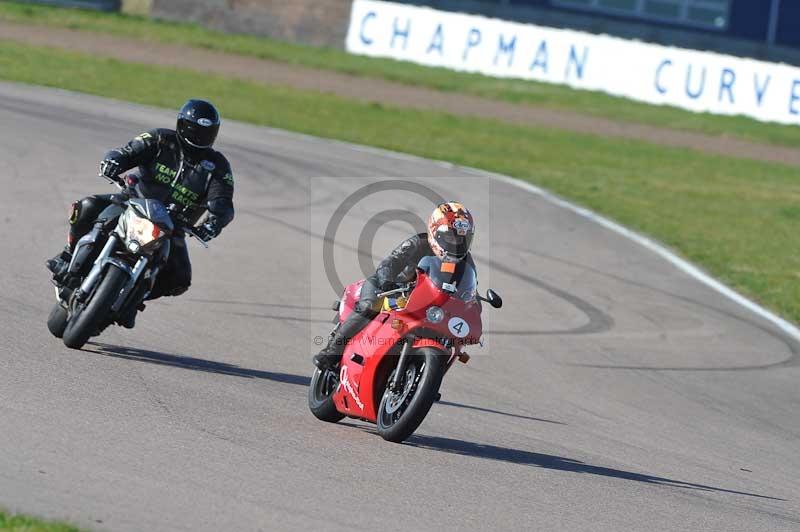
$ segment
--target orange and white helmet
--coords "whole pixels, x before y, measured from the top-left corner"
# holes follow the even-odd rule
[[[475,231],[473,218],[470,212],[461,204],[457,202],[448,202],[438,205],[431,215],[428,222],[428,242],[435,255],[445,262],[458,262],[464,259],[469,251]]]

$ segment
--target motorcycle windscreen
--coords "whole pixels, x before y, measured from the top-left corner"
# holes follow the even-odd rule
[[[455,263],[447,263],[435,256],[426,256],[421,259],[417,266],[421,270],[425,272],[431,280],[438,288],[463,301],[468,302],[475,300],[477,292],[477,274],[474,267],[465,260]]]
[[[123,213],[125,209],[121,206],[115,203],[112,203],[105,208],[98,216],[96,220],[97,222],[101,222],[105,224],[119,217]]]
[[[174,230],[174,225],[170,216],[167,210],[159,200],[151,199],[133,198],[129,200],[130,204],[139,215],[149,220],[163,229],[170,231]]]

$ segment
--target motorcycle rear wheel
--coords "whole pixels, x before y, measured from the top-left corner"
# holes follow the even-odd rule
[[[115,301],[129,279],[128,274],[111,263],[102,279],[98,281],[99,285],[85,307],[77,311],[70,319],[63,334],[63,341],[66,346],[73,349],[81,349],[96,331],[101,321],[107,318]]]
[[[333,400],[333,396],[338,386],[338,376],[335,370],[327,370],[323,372],[319,369],[315,369],[310,382],[308,396],[308,402],[309,408],[314,416],[323,421],[332,423],[336,423],[346,416],[338,411]]]
[[[409,359],[406,368],[406,374],[401,380],[402,392],[398,393],[392,392],[388,387],[394,373],[387,379],[386,388],[381,399],[377,415],[377,431],[385,440],[400,443],[412,435],[426,417],[432,405],[436,401],[444,372],[441,353],[433,348],[422,348],[415,351]]]

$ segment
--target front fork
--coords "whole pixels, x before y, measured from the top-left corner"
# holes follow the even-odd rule
[[[81,284],[77,296],[78,300],[83,301],[91,294],[95,286],[98,281],[103,269],[109,258],[115,249],[118,241],[115,235],[111,234],[93,265],[92,269]]]
[[[404,375],[409,353],[416,338],[412,335],[409,335],[403,339],[404,343],[401,352],[397,367],[393,377],[390,383],[390,389],[396,393],[400,391],[400,386],[402,375]]]
[[[398,393],[401,391],[401,380],[404,373],[411,347],[417,338],[412,334],[401,340],[403,345],[396,370],[388,386],[392,392]],[[445,364],[444,373],[446,374],[456,360],[462,360],[465,364],[468,359],[460,358],[467,355],[461,351],[460,347],[452,348],[452,353]]]
[[[115,313],[121,308],[131,291],[144,271],[148,263],[148,259],[144,256],[140,256],[133,269],[124,262],[111,256],[116,249],[119,241],[116,235],[112,233],[95,261],[91,270],[82,283],[76,296],[79,301],[85,301],[93,291],[101,276],[101,275],[107,264],[112,263],[117,267],[128,273],[129,279],[113,306],[112,309]]]

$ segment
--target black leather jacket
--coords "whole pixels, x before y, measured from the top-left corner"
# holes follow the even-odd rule
[[[391,254],[380,262],[377,268],[375,276],[378,287],[382,290],[392,289],[396,284],[412,281],[416,276],[416,269],[417,265],[423,257],[435,255],[428,242],[427,233],[420,233],[405,240],[391,252]],[[470,265],[474,268],[474,263],[470,253],[463,262]]]
[[[140,180],[137,186],[144,197],[158,199],[166,205],[175,205],[175,211],[183,222],[193,224],[207,210],[211,214],[215,225],[220,230],[234,219],[233,192],[233,176],[229,162],[222,154],[212,149],[193,150],[191,158],[185,157],[175,131],[168,129],[154,129],[137,136],[125,146],[108,152],[106,159],[118,162],[121,173],[138,166]]]

